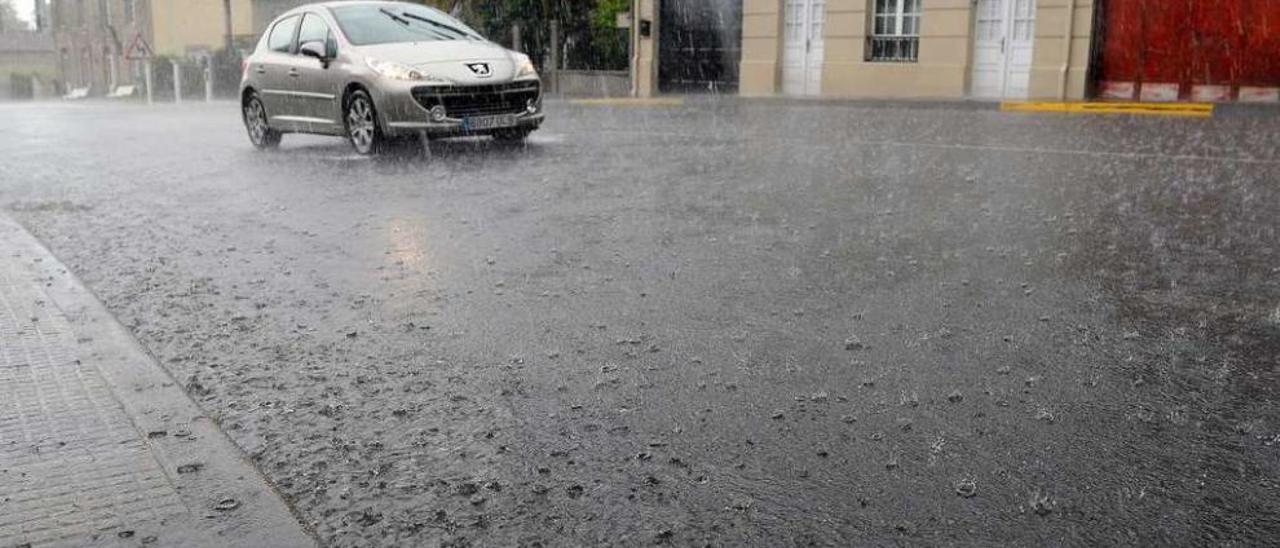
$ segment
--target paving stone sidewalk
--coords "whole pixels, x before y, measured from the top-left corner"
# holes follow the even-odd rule
[[[315,546],[314,540],[244,456],[135,340],[59,262],[18,224],[0,213],[0,548],[56,546]]]

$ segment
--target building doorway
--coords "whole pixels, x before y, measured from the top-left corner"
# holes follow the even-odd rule
[[[826,9],[826,0],[786,0],[784,18],[783,89],[784,93],[790,95],[818,95],[821,91],[822,70],[824,55],[823,29]]]
[[[973,67],[970,93],[977,98],[1025,98],[1029,96],[1030,69],[1032,64],[1035,29],[1035,0],[977,0],[974,27]]]

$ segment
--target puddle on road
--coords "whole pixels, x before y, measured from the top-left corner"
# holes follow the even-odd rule
[[[527,138],[527,143],[531,145],[539,145],[560,144],[566,142],[566,135],[562,134],[544,134],[536,133]]]
[[[316,157],[319,160],[332,163],[352,163],[365,162],[371,160],[372,156],[364,156],[354,153],[344,155],[324,155]]]

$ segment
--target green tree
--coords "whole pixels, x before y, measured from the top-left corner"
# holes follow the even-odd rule
[[[510,45],[513,25],[520,24],[524,51],[532,56],[536,62],[545,64],[550,54],[550,21],[558,21],[561,29],[561,43],[562,67],[576,69],[624,69],[627,65],[627,34],[615,28],[616,14],[629,10],[630,0],[456,0],[449,8],[461,14],[467,22],[498,43]]]
[[[630,11],[631,5],[630,0],[597,0],[596,4],[591,13],[591,42],[596,64],[603,69],[613,69],[624,68],[628,65],[629,43],[629,36],[626,30],[616,28],[618,15]]]
[[[455,0],[409,0],[411,1],[434,7],[441,10],[448,12],[453,9],[454,5],[460,3]]]

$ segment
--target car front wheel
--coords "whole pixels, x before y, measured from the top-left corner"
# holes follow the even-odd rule
[[[282,136],[280,132],[270,128],[264,105],[256,93],[251,93],[243,106],[243,117],[247,132],[252,144],[259,150],[274,148],[279,145]]]
[[[344,119],[349,139],[353,147],[359,154],[370,155],[379,152],[385,145],[385,139],[378,124],[376,112],[372,99],[365,90],[356,90],[350,97],[347,102]]]

